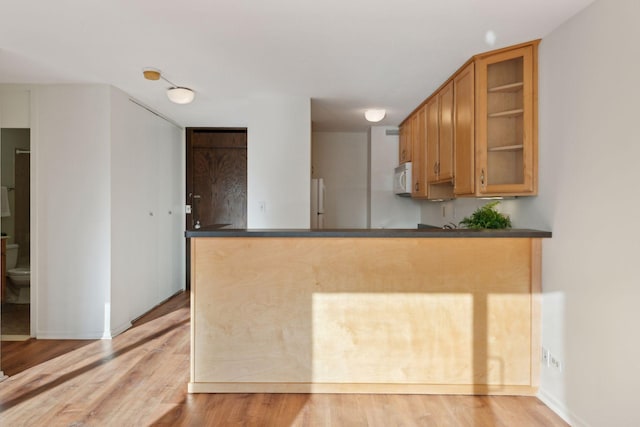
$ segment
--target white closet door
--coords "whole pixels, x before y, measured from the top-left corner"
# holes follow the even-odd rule
[[[175,180],[173,176],[172,157],[172,144],[176,143],[166,134],[167,128],[159,124],[154,128],[155,136],[154,140],[157,165],[156,172],[156,184],[157,210],[158,214],[156,220],[157,250],[157,269],[158,277],[157,288],[160,300],[167,299],[172,293],[172,284],[174,280],[172,272],[173,268],[172,257],[172,246],[176,240],[171,226],[173,217],[177,214],[173,205],[172,185]]]
[[[158,289],[158,247],[159,241],[157,233],[157,220],[159,213],[157,198],[158,154],[157,150],[156,137],[154,130],[158,118],[146,110],[142,110],[145,119],[141,121],[139,140],[137,144],[139,151],[137,159],[138,165],[137,175],[133,180],[139,182],[134,186],[138,188],[139,201],[136,207],[136,219],[139,224],[139,229],[136,234],[137,240],[134,244],[138,253],[135,258],[139,265],[135,268],[140,270],[140,282],[136,284],[136,297],[134,315],[138,316],[153,308],[160,300]]]
[[[181,129],[174,125],[124,98],[116,97],[117,109],[113,114],[112,169],[112,250],[113,255],[112,276],[112,303],[121,324],[124,312],[128,321],[143,314],[184,287],[184,243],[183,228],[184,216],[181,211],[184,182],[182,147],[184,143]]]

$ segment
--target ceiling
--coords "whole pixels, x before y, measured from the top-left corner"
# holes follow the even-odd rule
[[[428,95],[472,55],[497,48],[543,37],[594,0],[244,0],[66,0],[43,2],[19,0],[2,0],[0,19],[0,83],[107,83],[119,88],[140,101],[184,126],[245,126],[248,108],[253,97],[269,95],[311,97],[313,130],[338,131],[364,131],[369,125],[362,117],[366,108],[385,108],[388,112],[381,125],[397,125]],[[172,105],[165,96],[166,82],[145,80],[141,74],[144,67],[156,67],[172,82],[196,90],[196,100],[190,105]],[[493,34],[495,40],[492,44],[488,32]]]

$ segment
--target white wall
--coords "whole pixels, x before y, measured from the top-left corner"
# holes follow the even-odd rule
[[[640,211],[637,182],[640,142],[638,134],[640,57],[636,54],[640,37],[640,3],[636,0],[599,0],[544,38],[540,46],[539,101],[539,196],[503,202],[503,209],[511,214],[516,226],[553,230],[553,237],[543,241],[543,309],[542,342],[564,365],[561,372],[547,367],[542,367],[540,395],[542,400],[576,426],[639,426],[640,422],[638,407],[637,386],[640,379],[640,341],[637,329],[640,324],[640,274],[637,269],[640,246],[640,230],[634,222]],[[432,218],[435,208],[425,208],[422,214]]]
[[[401,197],[393,194],[393,179],[394,169],[399,163],[399,137],[395,135],[386,135],[387,130],[398,130],[394,127],[375,126],[370,128],[369,139],[370,163],[369,191],[370,195],[369,202],[370,228],[415,228],[420,221],[420,203],[408,197]]]
[[[35,180],[36,196],[34,211],[36,218],[36,230],[31,231],[37,236],[36,257],[38,277],[37,296],[38,303],[37,336],[41,338],[94,338],[102,336],[109,307],[104,306],[109,299],[110,271],[110,154],[109,87],[105,85],[50,85],[37,88],[37,116],[32,131],[35,135],[33,148],[37,153]]]
[[[640,342],[635,328],[639,325],[640,275],[636,269],[640,247],[640,231],[633,222],[640,210],[636,175],[640,156],[640,140],[638,133],[640,58],[635,54],[640,36],[640,3],[636,0],[599,0],[545,38],[540,48],[540,197],[522,204],[523,221],[552,229],[555,235],[543,245],[543,284],[545,296],[543,314],[543,344],[564,361],[565,368],[562,373],[543,368],[541,395],[575,420],[575,425],[610,426],[640,426],[640,413],[637,407],[637,386],[640,379]]]
[[[184,287],[184,215],[182,211],[184,188],[184,137],[181,129],[130,102],[126,94],[108,85],[45,85],[33,87],[32,160],[33,189],[32,196],[32,238],[32,302],[37,311],[35,334],[38,338],[109,338],[127,328],[132,320]]]
[[[22,85],[0,85],[0,128],[30,128],[30,91]]]
[[[263,95],[252,99],[248,122],[247,160],[248,172],[248,201],[247,214],[248,228],[310,228],[310,159],[311,142],[310,99],[304,97]],[[261,211],[261,203],[265,209]]]
[[[366,228],[368,208],[367,202],[368,150],[368,138],[366,132],[314,132],[312,136],[312,178],[324,178],[326,190],[324,224],[325,228]]]

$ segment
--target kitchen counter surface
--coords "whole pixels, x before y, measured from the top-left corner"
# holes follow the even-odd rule
[[[324,229],[320,230],[298,229],[237,229],[215,228],[186,231],[184,236],[188,238],[211,237],[340,237],[383,238],[513,238],[551,238],[553,234],[549,231],[526,229],[479,230],[465,229],[446,229],[431,227],[426,228],[406,229]]]

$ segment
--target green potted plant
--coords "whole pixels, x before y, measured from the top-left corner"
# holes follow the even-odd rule
[[[501,202],[497,201],[493,201],[488,203],[474,211],[469,217],[465,217],[460,223],[460,225],[470,229],[500,229],[511,228],[511,221],[509,217],[497,211],[496,206]]]

